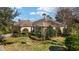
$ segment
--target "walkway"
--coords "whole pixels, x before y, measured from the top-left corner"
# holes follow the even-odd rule
[[[2,40],[4,38],[11,37],[13,35],[11,34],[2,34],[4,35],[0,35],[0,39]],[[0,51],[6,51],[3,45],[0,45]]]
[[[4,45],[0,45],[0,51],[6,51],[4,47],[2,46]]]

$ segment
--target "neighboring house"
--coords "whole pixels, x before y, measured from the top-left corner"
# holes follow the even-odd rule
[[[33,27],[40,26],[44,29],[45,29],[49,26],[53,26],[51,27],[55,30],[58,28],[60,28],[61,32],[63,32],[63,28],[65,27],[63,24],[56,21],[52,21],[54,20],[52,19],[44,18],[46,19],[42,19],[32,22],[28,20],[20,20],[14,24],[20,26],[21,30],[20,28],[21,32],[25,29],[28,29],[29,33],[30,32],[35,28]]]
[[[21,30],[20,28],[21,33],[24,29],[26,29],[30,32],[31,31],[32,23],[31,21],[27,20],[20,20],[13,25],[18,26],[20,26]]]

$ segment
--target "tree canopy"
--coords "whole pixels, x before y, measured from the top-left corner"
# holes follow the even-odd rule
[[[15,8],[5,7],[0,7],[0,28],[1,26],[0,31],[2,31],[7,32],[11,30],[9,29],[11,29],[13,24],[13,20],[11,19],[13,19],[17,16],[19,15],[19,14]]]

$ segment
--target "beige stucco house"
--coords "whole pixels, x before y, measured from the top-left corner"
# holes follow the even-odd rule
[[[32,23],[32,26],[40,26],[44,28],[45,30],[48,26],[52,26],[52,27],[55,31],[57,28],[61,28],[60,29],[63,34],[63,29],[65,26],[65,25],[56,21],[53,21],[53,19],[45,18],[47,19],[41,19],[36,21]]]
[[[18,26],[20,26],[20,30],[21,32],[25,29],[26,29],[30,32],[31,32],[32,22],[28,20],[20,20],[13,25]]]
[[[35,28],[33,27],[40,26],[44,29],[45,29],[49,26],[51,25],[54,30],[55,30],[59,27],[62,33],[63,33],[63,29],[65,26],[63,24],[56,21],[53,21],[53,19],[43,18],[45,19],[42,19],[32,22],[28,20],[20,20],[14,24],[20,26],[21,30],[20,28],[21,32],[25,29],[26,29],[30,32]]]

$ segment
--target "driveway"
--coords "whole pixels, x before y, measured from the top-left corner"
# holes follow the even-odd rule
[[[4,45],[0,45],[0,51],[6,51],[4,47],[2,46]]]
[[[0,35],[0,39],[2,40],[4,38],[11,37],[13,35],[11,34],[2,34],[4,35]],[[0,51],[6,51],[3,45],[0,45]]]

